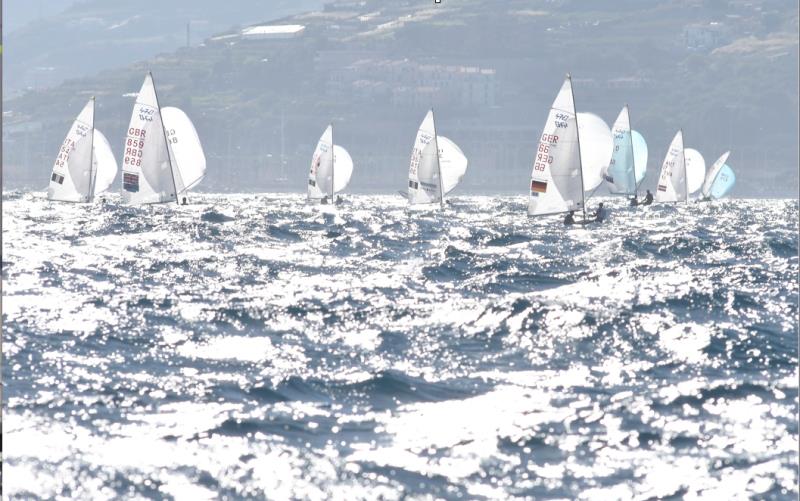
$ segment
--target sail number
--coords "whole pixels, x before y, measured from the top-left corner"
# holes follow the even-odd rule
[[[76,123],[76,127],[74,133],[67,136],[64,141],[59,151],[59,153],[55,162],[55,166],[64,167],[71,153],[76,147],[77,141],[85,137],[89,131],[89,127],[80,123]],[[72,136],[75,140],[71,139]]]
[[[568,128],[568,122],[570,118],[569,115],[562,113],[556,113],[555,116],[555,124],[557,128]]]
[[[75,149],[76,143],[68,137],[67,137],[61,147],[59,153],[55,162],[55,166],[64,167],[68,159],[71,152]]]
[[[126,148],[124,158],[124,165],[137,166],[141,165],[142,152],[145,144],[146,130],[135,128],[129,128],[128,135],[126,142]]]

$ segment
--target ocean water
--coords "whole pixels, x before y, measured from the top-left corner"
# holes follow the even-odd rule
[[[3,194],[2,315],[3,491],[6,498],[309,499],[628,499],[633,498],[796,499],[798,478],[798,201],[735,200],[701,204],[631,208],[612,198],[610,220],[593,228],[563,228],[559,218],[527,219],[524,197],[456,196],[446,209],[408,210],[400,196],[351,195],[339,208],[308,206],[302,195],[195,195],[190,207],[51,204],[38,194]]]

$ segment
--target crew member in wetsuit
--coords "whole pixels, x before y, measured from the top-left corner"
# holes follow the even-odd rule
[[[564,225],[568,226],[571,225],[575,224],[574,215],[574,211],[570,211],[566,216],[564,220]]]
[[[646,195],[644,201],[639,205],[648,205],[652,204],[653,200],[653,196],[649,190],[646,190]]]
[[[187,199],[188,198],[184,197],[182,199],[181,205],[187,205]]]

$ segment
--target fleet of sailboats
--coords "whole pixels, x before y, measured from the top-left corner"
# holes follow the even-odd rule
[[[639,187],[646,175],[648,148],[643,136],[631,127],[629,106],[624,105],[611,129],[595,114],[576,111],[571,76],[567,75],[552,105],[539,140],[531,174],[527,211],[530,216],[583,212],[583,223],[587,222],[586,201],[604,181],[610,194],[630,196],[636,201]],[[206,159],[197,131],[187,114],[174,106],[161,108],[152,75],[148,73],[136,98],[125,140],[122,167],[122,202],[129,204],[186,203],[188,192],[202,182],[206,172]],[[71,126],[55,160],[47,192],[49,201],[90,202],[110,187],[117,173],[117,165],[107,139],[94,125],[95,101],[93,97],[84,107]],[[402,192],[410,205],[437,204],[444,208],[446,196],[455,189],[466,173],[469,159],[452,140],[437,134],[434,113],[431,108],[418,128],[409,164],[407,192]],[[683,132],[679,129],[672,141],[663,162],[654,199],[658,202],[688,202],[690,195],[699,191],[703,200],[718,199],[727,195],[735,184],[736,176],[727,162],[730,152],[724,153],[707,172],[702,153],[684,146]],[[346,188],[352,176],[353,160],[347,150],[334,143],[332,123],[325,129],[314,151],[308,177],[307,199],[316,202],[336,202],[338,194]]]

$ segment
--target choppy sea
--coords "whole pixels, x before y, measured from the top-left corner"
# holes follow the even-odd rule
[[[195,195],[190,206],[125,207],[114,202],[91,205],[49,203],[41,193],[3,193],[2,285],[3,495],[8,498],[305,499],[629,499],[633,498],[796,499],[798,494],[798,201],[736,200],[630,209],[621,199],[605,199],[612,211],[604,225],[565,229],[558,218],[528,219],[524,197],[455,196],[445,209],[409,210],[399,196],[351,195],[338,207],[310,206],[301,194]]]

